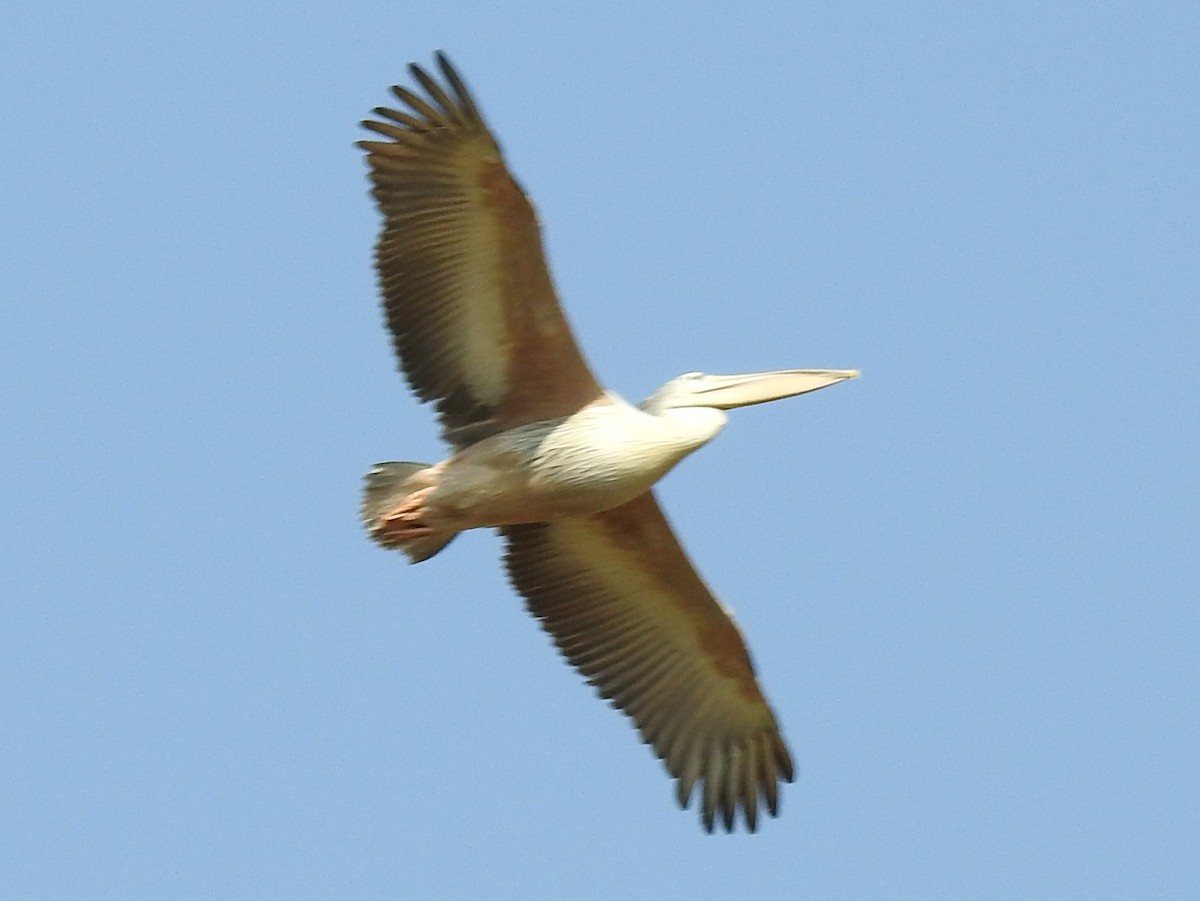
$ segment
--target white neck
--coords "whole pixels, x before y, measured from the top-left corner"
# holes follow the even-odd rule
[[[709,407],[671,407],[658,412],[656,418],[663,422],[678,439],[681,445],[686,446],[688,452],[696,449],[712,440],[724,427],[727,421],[727,416],[723,411]]]

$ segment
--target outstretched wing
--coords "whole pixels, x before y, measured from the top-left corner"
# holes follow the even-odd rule
[[[703,824],[710,832],[718,815],[727,831],[732,830],[739,808],[750,831],[755,830],[760,797],[772,815],[778,814],[778,783],[793,779],[793,764],[774,716],[757,683],[752,663],[738,628],[695,571],[650,492],[633,501],[600,514],[503,528],[508,544],[506,560],[511,580],[564,655],[610,703],[627,713],[677,781],[677,801],[686,808],[696,784],[700,783]]]
[[[536,213],[505,165],[501,152],[460,76],[441,53],[436,56],[444,85],[414,63],[409,70],[423,93],[398,86],[391,89],[406,109],[376,108],[378,119],[361,123],[387,140],[364,141],[374,194],[385,222],[376,247],[376,261],[386,317],[403,370],[420,399],[436,403],[445,435],[452,443],[465,444],[513,425],[570,414],[603,393],[577,347],[556,296],[544,257]]]

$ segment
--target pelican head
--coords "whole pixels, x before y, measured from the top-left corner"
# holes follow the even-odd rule
[[[696,372],[684,374],[668,382],[642,403],[642,410],[658,416],[668,410],[683,408],[704,408],[725,410],[763,403],[814,391],[859,376],[858,370],[780,370],[738,375],[712,375]]]

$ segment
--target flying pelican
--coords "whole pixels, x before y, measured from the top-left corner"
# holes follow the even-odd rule
[[[420,562],[436,554],[461,530],[498,526],[507,543],[505,560],[511,581],[567,660],[612,704],[627,714],[676,780],[676,799],[685,809],[697,789],[703,827],[711,832],[717,818],[731,832],[740,810],[747,829],[756,830],[760,799],[777,816],[780,782],[793,780],[793,763],[737,626],[695,572],[650,489],[674,464],[715,437],[726,422],[725,410],[810,392],[859,375],[850,370],[788,370],[729,376],[689,373],[670,381],[636,408],[598,384],[572,336],[547,270],[535,210],[514,178],[465,83],[443,54],[436,54],[443,83],[415,63],[408,67],[420,90],[391,88],[406,109],[377,108],[363,126],[386,140],[363,140],[374,195],[384,220],[375,256],[386,319],[403,372],[420,401],[434,403],[451,456],[436,464],[381,462],[367,474],[361,515],[372,540]]]

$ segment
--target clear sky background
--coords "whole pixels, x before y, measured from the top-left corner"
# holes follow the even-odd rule
[[[9,899],[1200,898],[1200,5],[1181,3],[604,3],[15,4],[0,31],[0,467],[0,883]],[[864,378],[803,398],[735,412],[725,433],[664,480],[662,499],[700,570],[737,614],[800,768],[780,816],[752,835],[705,835],[625,719],[594,698],[506,587],[494,535],[472,534],[417,568],[365,541],[355,518],[361,474],[376,460],[440,457],[432,416],[406,395],[381,325],[369,255],[378,217],[368,196],[355,123],[440,47],[460,66],[542,215],[554,276],[589,359],[612,388],[637,400],[677,373],[797,367],[860,367]]]

